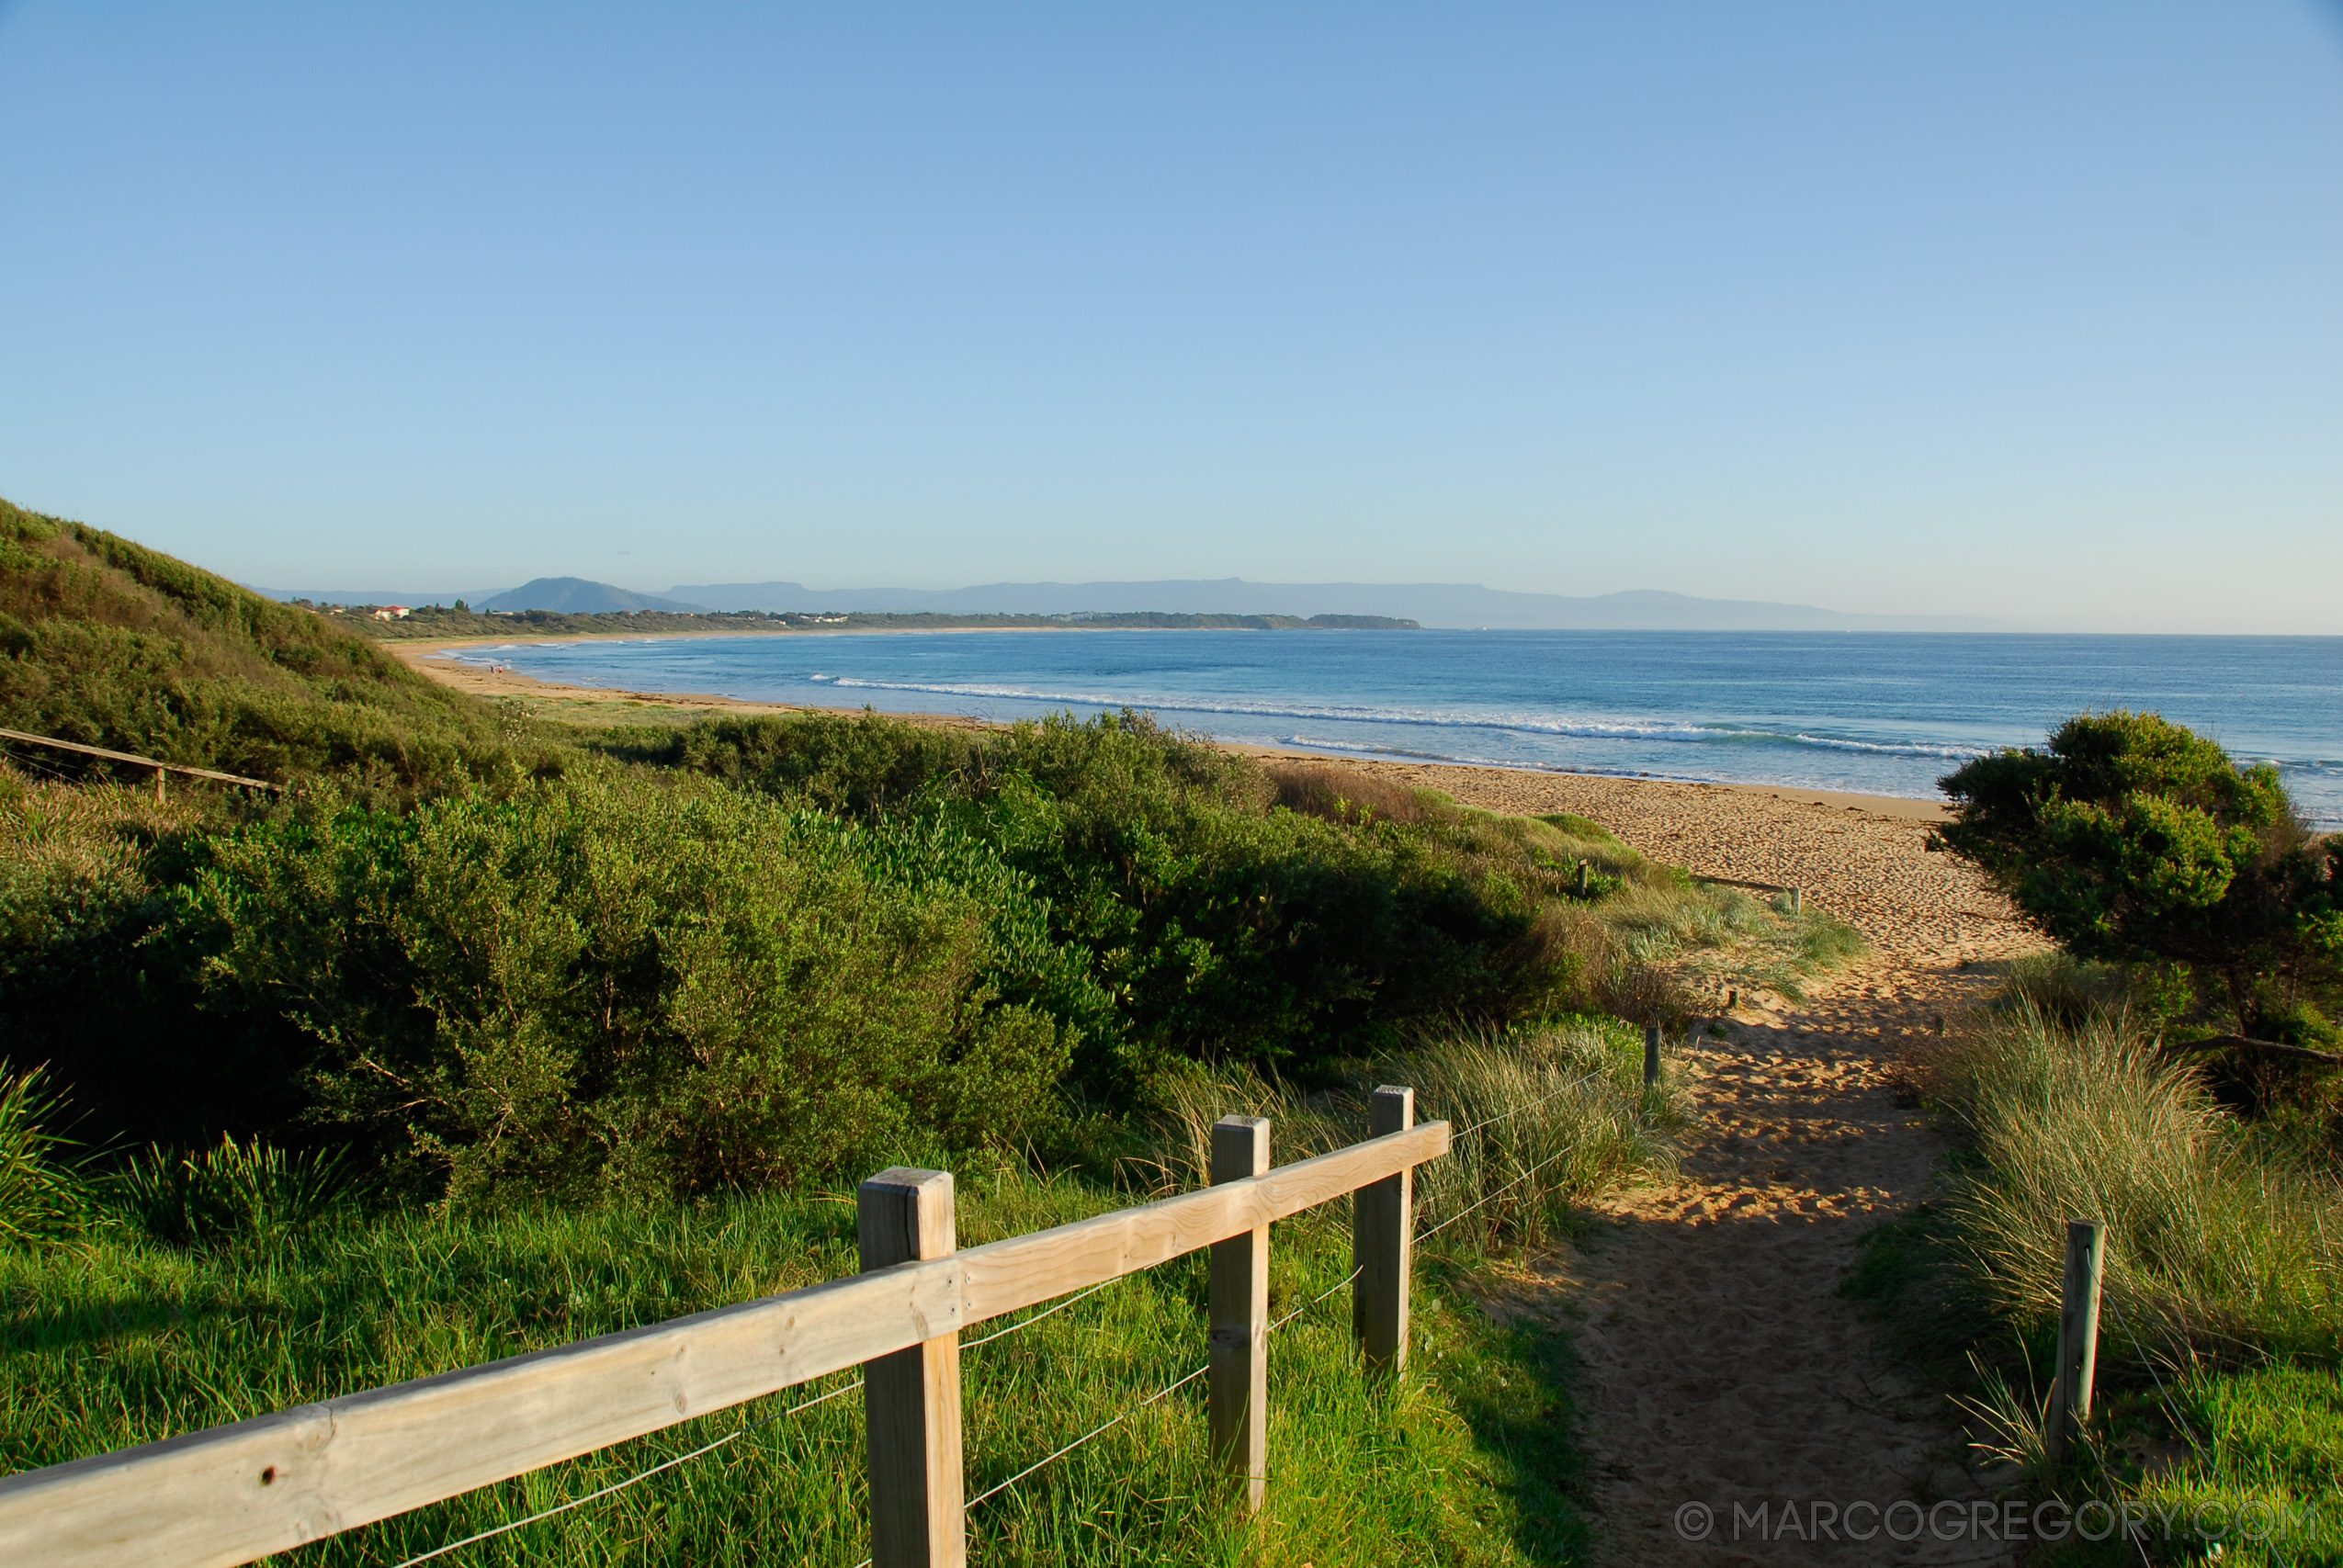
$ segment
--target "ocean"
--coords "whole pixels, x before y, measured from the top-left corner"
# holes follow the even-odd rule
[[[1805,633],[1081,630],[678,637],[509,644],[458,651],[549,681],[651,692],[703,692],[752,700],[1012,719],[1063,711],[1152,710],[1164,723],[1228,739],[1341,754],[1935,797],[1940,776],[1992,748],[2036,744],[2064,717],[2087,709],[2150,709],[2220,740],[2238,758],[2275,762],[2304,814],[2322,829],[2343,829],[2343,638]]]

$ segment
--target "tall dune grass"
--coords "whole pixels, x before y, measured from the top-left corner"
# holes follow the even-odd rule
[[[1418,1121],[1447,1120],[1456,1133],[1449,1156],[1415,1172],[1419,1234],[1438,1230],[1442,1247],[1463,1252],[1541,1244],[1572,1203],[1674,1168],[1669,1133],[1685,1121],[1676,1089],[1666,1082],[1647,1089],[1641,1081],[1641,1042],[1614,1021],[1574,1019],[1509,1030],[1461,1027],[1434,1035],[1411,1051],[1382,1059],[1351,1090],[1308,1097],[1252,1077],[1194,1076],[1161,1091],[1170,1112],[1162,1169],[1167,1187],[1198,1181],[1208,1169],[1211,1123],[1230,1111],[1271,1117],[1276,1160],[1281,1164],[1341,1146],[1365,1134],[1364,1090],[1382,1081],[1415,1088]]]
[[[2009,1011],[1980,1025],[1949,1060],[1952,1107],[1975,1135],[1975,1157],[1951,1204],[1969,1283],[1991,1307],[2022,1326],[2038,1329],[2058,1312],[2065,1223],[2071,1218],[2102,1218],[2110,1228],[2102,1334],[2111,1348],[2147,1357],[2263,1353],[2333,1358],[2337,1348],[2337,1282],[2343,1223],[2336,1183],[2323,1171],[2270,1158],[2208,1094],[2186,1064],[2167,1058],[2124,1012],[2096,1010],[2069,1026],[2021,996]]]

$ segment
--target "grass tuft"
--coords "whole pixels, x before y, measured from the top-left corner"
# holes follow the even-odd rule
[[[2111,1228],[2105,1288],[2109,1337],[2136,1357],[2334,1351],[2337,1258],[2331,1238],[2343,1235],[2333,1182],[2321,1174],[2260,1160],[2235,1119],[2215,1103],[2186,1065],[2166,1057],[2122,1015],[2100,1015],[2073,1031],[2023,1003],[1971,1035],[1948,1065],[1956,1088],[1949,1102],[1975,1138],[1975,1164],[1950,1204],[1969,1278],[1993,1311],[2022,1325],[2054,1320],[2062,1286],[2064,1223],[2074,1216],[2104,1219]]]
[[[355,1164],[346,1147],[287,1152],[255,1137],[242,1145],[225,1135],[219,1145],[198,1152],[175,1153],[156,1146],[132,1157],[111,1183],[114,1205],[150,1236],[167,1244],[191,1246],[271,1235],[315,1223],[351,1197],[356,1182]]]
[[[62,1102],[47,1089],[43,1069],[36,1067],[19,1074],[0,1073],[0,1244],[38,1247],[62,1242],[84,1232],[96,1213],[89,1182],[73,1156],[74,1143],[57,1130],[65,1114]]]

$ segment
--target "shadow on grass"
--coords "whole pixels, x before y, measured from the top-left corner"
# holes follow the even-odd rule
[[[1470,1430],[1486,1461],[1491,1488],[1511,1501],[1510,1517],[1483,1520],[1490,1526],[1510,1529],[1522,1556],[1535,1563],[1573,1564],[1586,1562],[1593,1534],[1588,1513],[1587,1460],[1579,1444],[1571,1388],[1578,1359],[1564,1334],[1545,1325],[1488,1325],[1465,1344],[1435,1346],[1421,1371]],[[1464,1312],[1477,1312],[1468,1292],[1456,1289],[1463,1271],[1451,1263],[1424,1261],[1421,1281],[1451,1296]]]

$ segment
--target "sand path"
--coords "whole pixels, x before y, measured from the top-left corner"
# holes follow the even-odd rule
[[[1597,818],[1647,852],[1701,873],[1803,886],[1811,900],[1861,927],[1875,950],[1797,1004],[1769,998],[1737,1010],[1726,1032],[1672,1055],[1700,1117],[1676,1182],[1613,1200],[1582,1246],[1534,1262],[1510,1306],[1567,1320],[1583,1362],[1581,1389],[1606,1563],[1991,1563],[2008,1561],[2005,1544],[1968,1535],[1969,1503],[1982,1497],[1943,1404],[1887,1365],[1878,1333],[1837,1291],[1861,1233],[1927,1195],[1943,1147],[1900,1089],[1900,1063],[1992,983],[1960,963],[2009,956],[2039,945],[1964,863],[1925,850],[1925,823],[1804,799],[1647,783],[1443,768],[1409,771],[1472,803],[1511,811],[1574,811]],[[1920,1540],[1846,1540],[1849,1506],[1949,1501],[1931,1523],[1960,1539],[1941,1540],[1908,1506],[1892,1515],[1893,1529]],[[1713,1533],[1696,1541],[1677,1527],[1685,1505],[1706,1505]],[[1783,1502],[1797,1506],[1799,1534],[1781,1532]],[[1824,1511],[1836,1540],[1815,1539],[1816,1502]],[[1878,1516],[1857,1512],[1852,1529],[1871,1529]]]

